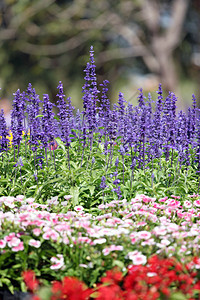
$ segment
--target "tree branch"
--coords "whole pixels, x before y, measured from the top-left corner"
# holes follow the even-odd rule
[[[139,46],[124,48],[120,48],[109,50],[104,51],[99,54],[98,57],[97,65],[101,65],[101,64],[112,60],[128,58],[133,57],[139,57],[147,54],[145,48]]]
[[[46,56],[51,55],[49,56],[59,55],[65,53],[70,50],[72,50],[78,47],[85,42],[90,39],[90,37],[87,33],[83,32],[77,36],[71,38],[66,41],[53,45],[38,45],[29,43],[24,41],[20,41],[20,42],[16,44],[16,48],[22,52],[29,54],[35,55]]]
[[[189,0],[175,0],[173,1],[172,10],[172,20],[171,25],[167,31],[165,36],[164,39],[168,49],[172,51],[172,50],[176,48],[180,41],[181,37],[181,33],[183,25],[189,2]]]

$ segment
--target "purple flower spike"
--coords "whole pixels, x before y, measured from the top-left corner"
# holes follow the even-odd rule
[[[4,113],[3,108],[0,113],[0,148],[1,146],[0,151],[1,152],[7,151],[8,147],[8,144],[9,140],[7,138],[8,134],[8,130],[6,125],[5,116],[4,118]]]
[[[60,123],[61,139],[65,144],[68,148],[69,147],[71,142],[70,137],[70,130],[68,114],[67,109],[67,105],[64,98],[65,98],[65,96],[63,90],[63,85],[61,81],[60,80],[58,87],[57,87],[59,91],[57,95],[58,99],[57,103],[58,103],[59,112],[58,115],[60,119]]]
[[[20,94],[20,90],[18,89],[16,93],[14,93],[13,107],[13,109],[11,113],[11,129],[13,137],[12,144],[13,142],[14,147],[17,146],[18,146],[18,151],[19,153],[19,149],[20,143],[22,139],[23,124],[24,116],[24,110],[25,106],[24,97]]]

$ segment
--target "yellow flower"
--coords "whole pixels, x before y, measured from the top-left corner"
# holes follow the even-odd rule
[[[8,134],[7,138],[9,141],[9,147],[13,146],[12,145],[13,135],[11,130],[9,130],[9,136]],[[22,136],[26,135],[25,134],[24,130],[23,132],[22,130]],[[28,135],[30,135],[30,131],[29,130]]]

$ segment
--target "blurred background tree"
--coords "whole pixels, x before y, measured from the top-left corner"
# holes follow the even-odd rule
[[[99,83],[106,78],[110,81],[110,97],[112,102],[116,102],[119,91],[123,92],[126,100],[135,103],[137,99],[137,89],[141,87],[146,91],[156,91],[159,82],[163,83],[163,89],[175,92],[179,97],[178,107],[184,109],[191,104],[191,94],[196,93],[199,97],[197,88],[200,80],[200,37],[199,33],[200,23],[200,0],[100,0],[8,0],[0,0],[0,78],[1,96],[12,98],[12,93],[18,89],[25,90],[30,81],[40,94],[49,93],[52,101],[56,101],[57,86],[59,81],[63,81],[66,96],[72,96],[72,103],[78,107],[82,107],[81,88],[83,84],[83,71],[88,58],[90,45],[94,46],[98,78]]]

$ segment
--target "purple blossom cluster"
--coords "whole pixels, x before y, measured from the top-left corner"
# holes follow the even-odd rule
[[[59,121],[55,121],[56,118],[53,112],[53,106],[47,94],[43,95],[43,100],[40,100],[33,87],[29,84],[26,92],[16,91],[13,104],[11,127],[13,138],[12,142],[14,147],[18,147],[18,157],[21,141],[22,143],[22,131],[29,132],[29,141],[31,149],[34,152],[41,148],[47,150],[49,146],[53,146],[55,138],[59,137],[68,150],[68,162],[70,168],[70,159],[69,154],[72,140],[77,140],[82,143],[83,155],[86,145],[90,145],[90,151],[92,151],[94,133],[98,136],[98,140],[103,146],[103,152],[108,159],[106,163],[108,168],[112,161],[113,149],[116,145],[119,151],[118,155],[122,157],[124,175],[125,164],[133,170],[135,167],[145,169],[147,164],[163,157],[168,161],[171,157],[171,162],[174,156],[178,157],[179,167],[183,165],[188,166],[193,163],[198,163],[198,172],[200,169],[200,117],[199,110],[196,106],[196,98],[192,94],[192,99],[193,103],[192,108],[188,108],[188,114],[182,111],[176,112],[176,107],[177,97],[171,92],[164,98],[161,84],[159,83],[157,100],[153,101],[149,93],[148,100],[144,95],[142,89],[139,88],[138,105],[134,107],[131,103],[127,103],[122,93],[119,93],[118,102],[112,108],[108,97],[108,81],[104,80],[102,84],[100,84],[101,92],[98,90],[93,47],[90,48],[90,60],[87,64],[85,70],[85,83],[82,88],[83,96],[83,112],[74,114],[74,109],[71,103],[71,98],[65,99],[62,82],[58,83],[57,106],[59,111],[57,115]],[[8,147],[7,130],[3,113],[1,111],[0,118],[0,137],[1,152],[7,151]],[[190,149],[194,149],[195,157],[192,158]],[[131,159],[126,160],[127,156]]]

